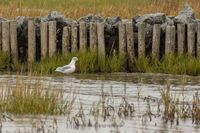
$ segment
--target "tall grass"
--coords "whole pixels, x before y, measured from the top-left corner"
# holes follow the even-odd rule
[[[15,72],[21,72],[19,71],[26,72],[33,72],[36,74],[56,74],[55,70],[57,67],[65,65],[69,63],[74,56],[78,57],[79,61],[76,63],[76,72],[79,73],[91,73],[100,72],[104,73],[115,72],[126,72],[130,70],[129,72],[133,72],[154,73],[179,74],[196,75],[200,75],[200,57],[191,57],[187,55],[171,56],[173,55],[166,55],[160,59],[154,58],[150,56],[148,57],[140,57],[136,58],[132,61],[132,64],[127,65],[127,61],[126,57],[121,57],[118,55],[99,57],[95,53],[90,51],[86,52],[80,51],[75,52],[61,55],[54,55],[53,57],[49,58],[43,59],[39,62],[30,65],[17,63],[18,64],[13,64],[9,57],[5,54],[2,54],[0,60],[0,71],[4,71],[7,70]],[[130,67],[131,65],[131,68],[127,68]]]
[[[65,54],[63,55],[56,55],[51,58],[44,59],[42,60],[38,63],[33,64],[31,68],[28,69],[36,73],[43,73],[45,74],[54,73],[55,69],[59,66],[62,66],[67,64],[72,60],[70,59],[74,56],[78,57],[79,60],[77,61],[76,68],[76,72],[83,73],[105,72],[117,72],[125,70],[123,67],[124,67],[124,60],[121,58],[120,58],[117,56],[106,57],[98,60],[96,53],[90,51],[86,52],[81,51],[77,51],[77,52]]]
[[[79,17],[90,13],[97,14],[98,14],[104,17],[112,16],[116,16],[117,15],[122,17],[123,18],[131,18],[136,15],[147,13],[159,12],[163,12],[169,15],[177,15],[177,14],[183,7],[186,2],[190,4],[194,9],[196,14],[197,14],[197,17],[200,17],[200,1],[198,0],[175,0],[177,1],[171,0],[61,0],[63,1],[57,0],[42,0],[44,1],[38,0],[1,0],[0,3],[0,15],[9,18],[14,18],[19,15],[32,16],[30,17],[45,15],[49,12],[53,10],[55,10],[59,11],[63,13],[67,16],[74,19],[80,18]]]
[[[0,71],[7,69],[8,69],[9,65],[10,65],[10,61],[11,61],[8,54],[6,53],[0,52]]]
[[[31,76],[29,77],[30,79],[28,83],[24,83],[24,80],[19,76],[17,79],[16,83],[12,87],[8,82],[5,86],[5,88],[1,87],[0,94],[0,112],[7,112],[15,114],[50,114],[48,115],[57,114],[64,114],[69,112],[73,103],[75,97],[68,99],[64,99],[62,90],[52,90],[50,84],[46,90],[44,86],[43,87],[40,80],[36,81],[31,80]]]
[[[135,71],[144,72],[159,73],[176,74],[180,74],[195,75],[199,75],[200,73],[200,59],[198,56],[197,58],[188,56],[186,55],[175,56],[169,55],[167,55],[162,58],[163,59],[157,60],[153,58],[147,57],[141,57],[136,60],[134,64],[135,68]]]

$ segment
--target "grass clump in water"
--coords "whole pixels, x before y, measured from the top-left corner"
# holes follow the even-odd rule
[[[65,100],[63,97],[63,92],[60,90],[52,90],[50,86],[46,88],[44,88],[39,80],[38,81],[32,80],[31,79],[26,83],[25,84],[23,79],[17,78],[17,80],[16,85],[12,86],[11,87],[8,83],[5,88],[1,88],[0,101],[0,112],[7,112],[15,114],[23,114],[21,115],[28,114],[46,114],[50,115],[57,114],[62,114],[67,113],[70,111],[71,107],[73,104],[74,98],[69,99]]]

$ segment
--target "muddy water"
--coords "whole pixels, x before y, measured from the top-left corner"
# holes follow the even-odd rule
[[[23,83],[29,84],[38,80],[42,81],[42,85],[48,89],[48,86],[51,85],[51,89],[63,89],[66,97],[72,94],[76,96],[76,101],[73,107],[72,116],[78,112],[82,105],[85,115],[87,116],[86,121],[91,120],[91,127],[80,127],[76,128],[71,124],[69,120],[70,118],[66,116],[13,116],[14,121],[6,120],[2,121],[3,132],[15,132],[19,131],[24,132],[36,132],[33,125],[41,124],[41,120],[44,124],[46,132],[55,131],[53,128],[53,119],[56,118],[58,125],[58,133],[69,132],[81,132],[85,133],[102,132],[116,132],[118,131],[123,133],[136,132],[200,132],[200,127],[192,123],[191,119],[181,120],[178,125],[175,123],[166,122],[160,117],[152,116],[151,121],[148,116],[145,115],[147,111],[147,103],[144,99],[147,97],[150,97],[155,100],[160,99],[160,89],[166,88],[166,84],[170,82],[171,86],[172,86],[171,90],[173,94],[176,94],[176,96],[183,97],[185,101],[191,101],[192,97],[194,93],[200,90],[200,77],[180,76],[157,74],[131,74],[118,73],[114,74],[77,74],[66,76],[61,75],[54,77],[34,77],[30,80],[27,76],[21,76]],[[132,117],[124,118],[123,119],[117,118],[115,119],[118,126],[116,127],[113,126],[113,121],[108,120],[104,121],[99,119],[98,126],[95,121],[89,114],[91,109],[93,105],[102,99],[102,91],[106,98],[109,103],[117,107],[122,101],[122,97],[126,97],[128,102],[134,105],[134,113]],[[0,75],[0,88],[5,87],[6,83],[8,85],[15,86],[17,77],[16,75]],[[156,102],[150,102],[151,106],[151,111],[156,114],[157,110],[157,106]],[[184,91],[184,96],[182,95]]]

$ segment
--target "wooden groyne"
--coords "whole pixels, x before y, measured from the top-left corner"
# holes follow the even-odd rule
[[[153,31],[151,40],[146,40],[145,23],[138,24],[138,30],[139,31],[135,32],[134,27],[131,21],[122,22],[118,23],[118,37],[117,42],[117,53],[121,56],[125,56],[130,61],[139,56],[148,56],[152,55],[158,59],[162,56],[169,54],[176,55],[187,54],[194,57],[200,56],[200,24],[193,23],[187,24],[183,24],[171,25],[167,26],[163,34],[160,24],[153,24]],[[88,23],[84,22],[76,23],[69,26],[63,27],[62,32],[62,38],[61,53],[65,54],[76,51],[80,50],[86,52],[89,50],[95,52],[99,58],[103,58],[107,55],[106,51],[105,32],[105,26],[104,22],[99,23],[93,22]],[[33,20],[29,20],[27,25],[28,29],[28,39],[26,43],[28,47],[27,50],[26,61],[33,64],[36,60],[37,54],[39,54],[39,60],[45,58],[51,57],[58,52],[57,41],[58,41],[57,34],[56,21],[42,22],[40,24],[40,45],[38,50],[36,38],[36,27]],[[1,23],[0,28],[0,50],[5,53],[9,53],[14,63],[18,62],[20,56],[17,32],[16,21],[6,21]],[[146,44],[150,42],[151,46],[150,51],[146,52]],[[164,41],[161,41],[161,38],[164,38]]]

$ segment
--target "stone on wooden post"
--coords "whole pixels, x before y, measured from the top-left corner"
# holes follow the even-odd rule
[[[186,32],[185,24],[177,24],[177,42],[178,48],[177,52],[178,50],[178,55],[183,55],[184,54],[185,46],[185,30]]]
[[[104,23],[97,23],[97,28],[98,42],[98,59],[103,59],[104,61],[105,57],[105,45],[104,30]]]
[[[196,25],[197,24],[191,23],[187,25],[187,30],[188,28],[187,33],[187,43],[188,55],[191,56],[195,56],[195,33],[196,29],[195,31]]]
[[[200,23],[198,23],[197,27],[198,25],[197,30],[197,48],[196,49],[197,57],[200,57]]]
[[[69,52],[70,50],[70,27],[64,27],[63,30],[62,43],[62,53],[64,54]]]
[[[80,50],[85,52],[87,48],[87,30],[86,23],[84,22],[80,22],[79,25],[79,46]]]
[[[33,20],[29,20],[28,23],[28,61],[29,63],[33,63],[35,61],[36,57],[36,38],[35,29],[35,25]]]
[[[74,52],[78,50],[78,28],[76,23],[74,23],[73,25],[72,23],[71,30],[71,52]]]
[[[166,31],[165,46],[165,53],[166,55],[171,54],[169,55],[174,55],[175,51],[175,26],[168,26],[166,27]]]
[[[127,22],[126,25],[126,34],[127,48],[128,62],[128,66],[129,70],[131,70],[132,72],[133,68],[134,54],[134,39],[133,26],[132,22]]]
[[[18,61],[18,51],[17,36],[17,32],[16,21],[11,21],[10,24],[10,39],[11,51],[11,55],[13,63],[17,63]]]
[[[160,24],[154,24],[153,29],[153,33],[152,48],[152,56],[158,59],[159,59],[160,47],[160,39],[161,29]]]
[[[2,21],[2,51],[8,54],[10,54],[10,34],[9,31],[10,33],[9,26],[9,22],[8,21],[4,21],[3,23]]]
[[[142,22],[141,24],[138,24],[138,56],[143,56],[144,58],[145,54],[145,26]]]
[[[48,57],[48,23],[47,22],[43,22],[40,24],[40,28],[41,42],[41,58],[43,59],[47,57]]]
[[[125,23],[124,22],[120,22],[118,25],[118,31],[119,35],[118,33],[119,37],[119,56],[121,57],[125,57],[126,55],[126,48],[127,50],[126,45],[126,32]]]
[[[90,43],[89,41],[90,45],[90,50],[93,52],[97,52],[97,43],[98,45],[97,36],[97,24],[93,22],[90,22],[89,37],[89,39]]]
[[[49,39],[49,57],[52,57],[56,52],[56,45],[57,47],[56,42],[57,41],[56,34],[56,21],[50,21],[49,24],[49,37],[48,35]]]

